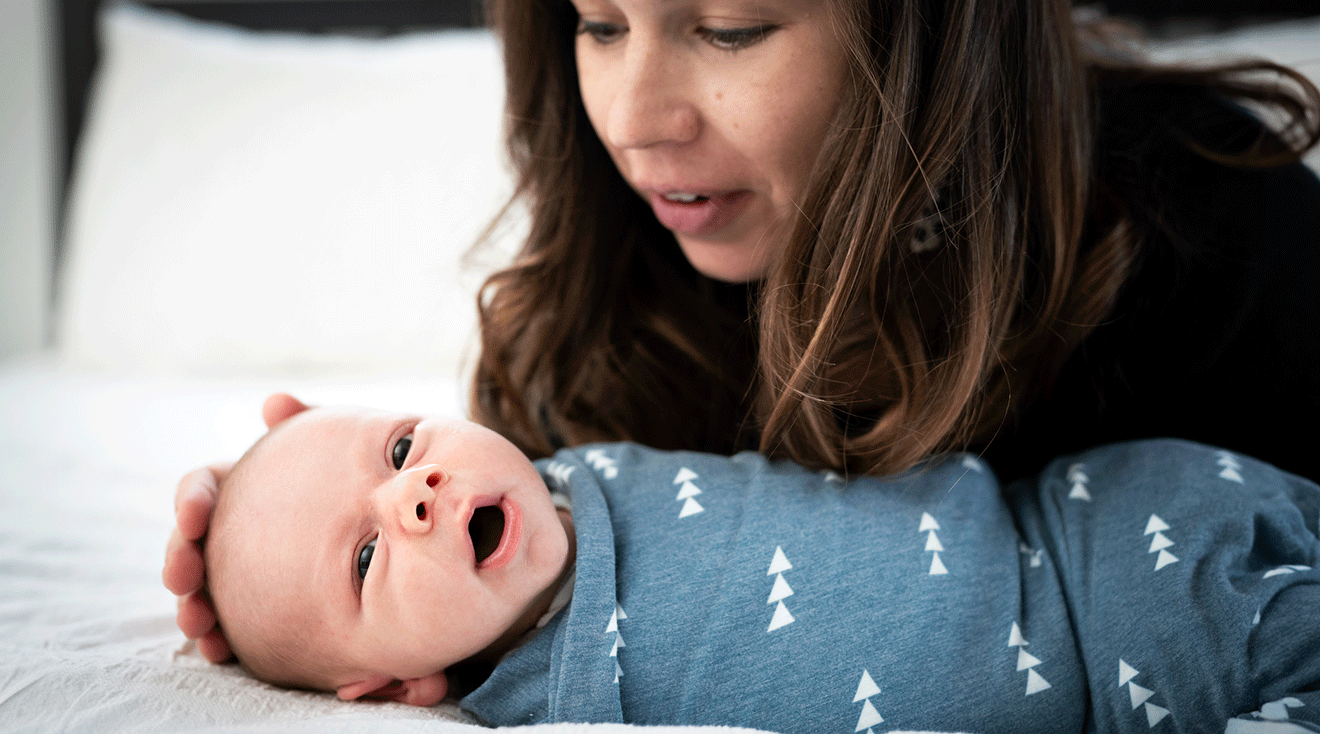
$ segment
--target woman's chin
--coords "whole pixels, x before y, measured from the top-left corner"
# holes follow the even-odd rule
[[[697,242],[680,236],[678,240],[685,257],[697,272],[710,278],[728,283],[746,283],[762,279],[768,269],[771,252],[761,244]]]

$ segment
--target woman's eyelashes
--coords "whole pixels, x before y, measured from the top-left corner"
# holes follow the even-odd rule
[[[695,29],[695,34],[705,42],[718,49],[728,51],[738,51],[758,44],[780,27],[772,24],[733,28],[715,28],[700,26]],[[628,30],[625,26],[614,23],[581,20],[577,30],[578,34],[589,36],[599,45],[608,45],[622,38]]]
[[[626,29],[618,24],[581,20],[577,30],[577,34],[590,36],[595,42],[601,45],[606,45],[615,41],[622,37]]]
[[[359,586],[364,581],[372,559],[376,545],[377,539],[373,538],[358,551],[356,559],[356,575]]]
[[[397,440],[391,449],[391,461],[392,465],[395,470],[401,470],[406,460],[412,445],[413,439],[413,435],[410,433]]]
[[[711,45],[722,50],[731,51],[736,51],[756,45],[777,29],[777,26],[767,24],[758,26],[728,29],[703,27],[697,29],[698,35]]]

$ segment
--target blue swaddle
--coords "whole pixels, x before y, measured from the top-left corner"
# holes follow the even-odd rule
[[[747,453],[730,458],[608,443],[562,451],[538,465],[548,484],[570,493],[579,546],[573,601],[537,637],[505,658],[488,681],[460,704],[493,725],[550,721],[620,721],[649,724],[733,724],[786,732],[876,732],[894,729],[1032,732],[1320,731],[1320,487],[1259,462],[1182,441],[1145,441],[1099,448],[1050,465],[1037,481],[1001,488],[989,468],[972,456],[947,457],[895,477],[848,479]]]

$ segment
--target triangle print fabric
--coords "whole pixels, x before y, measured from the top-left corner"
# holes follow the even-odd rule
[[[703,492],[692,481],[698,479],[698,475],[690,469],[682,466],[677,473],[671,483],[680,486],[675,500],[683,503],[678,515],[679,519],[704,512],[704,508],[695,498]]]
[[[871,698],[880,694],[880,690],[868,672],[864,669],[858,685],[857,690],[853,697],[853,703],[864,702],[855,727],[854,732],[866,731],[870,734],[874,734],[873,727],[884,722],[883,718],[872,703]]]
[[[784,604],[784,600],[795,593],[784,578],[783,573],[792,569],[792,565],[788,560],[781,547],[776,546],[773,557],[766,575],[774,574],[775,580],[766,604],[777,604],[766,632],[772,632],[794,622],[796,620]]]
[[[1016,621],[1012,626],[1009,635],[1008,647],[1017,648],[1017,671],[1027,671],[1025,695],[1030,696],[1053,687],[1035,668],[1043,661],[1026,651],[1025,647],[1029,644],[1023,637]]]
[[[567,485],[577,540],[576,579],[571,603],[526,644],[504,657],[488,681],[461,702],[465,709],[497,726],[557,721],[735,725],[779,732],[994,731],[1069,732],[1260,732],[1263,721],[1320,731],[1320,590],[1320,487],[1237,454],[1177,440],[1114,445],[1058,459],[1035,481],[1000,487],[992,468],[958,455],[891,478],[843,477],[749,454],[722,457],[609,443],[562,451],[539,465],[548,483]],[[1274,668],[1292,671],[1281,683],[1257,674]],[[1257,701],[1248,712],[1225,707],[1233,701]]]
[[[929,568],[929,575],[938,576],[948,574],[948,570],[939,555],[944,549],[935,532],[940,529],[939,523],[928,513],[923,513],[917,531],[927,533],[924,550],[932,553]]]

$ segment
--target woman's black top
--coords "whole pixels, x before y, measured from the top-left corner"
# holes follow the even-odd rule
[[[1103,100],[1096,173],[1097,190],[1117,192],[1153,227],[1140,252],[1138,265],[1110,318],[1090,334],[1071,357],[1052,388],[994,440],[984,455],[1005,480],[1027,475],[1060,454],[1114,441],[1160,436],[1191,439],[1267,460],[1286,470],[1320,480],[1320,179],[1302,163],[1267,169],[1246,169],[1218,164],[1192,151],[1184,135],[1217,152],[1240,152],[1257,139],[1261,126],[1241,108],[1200,90],[1153,87],[1112,91]]]

